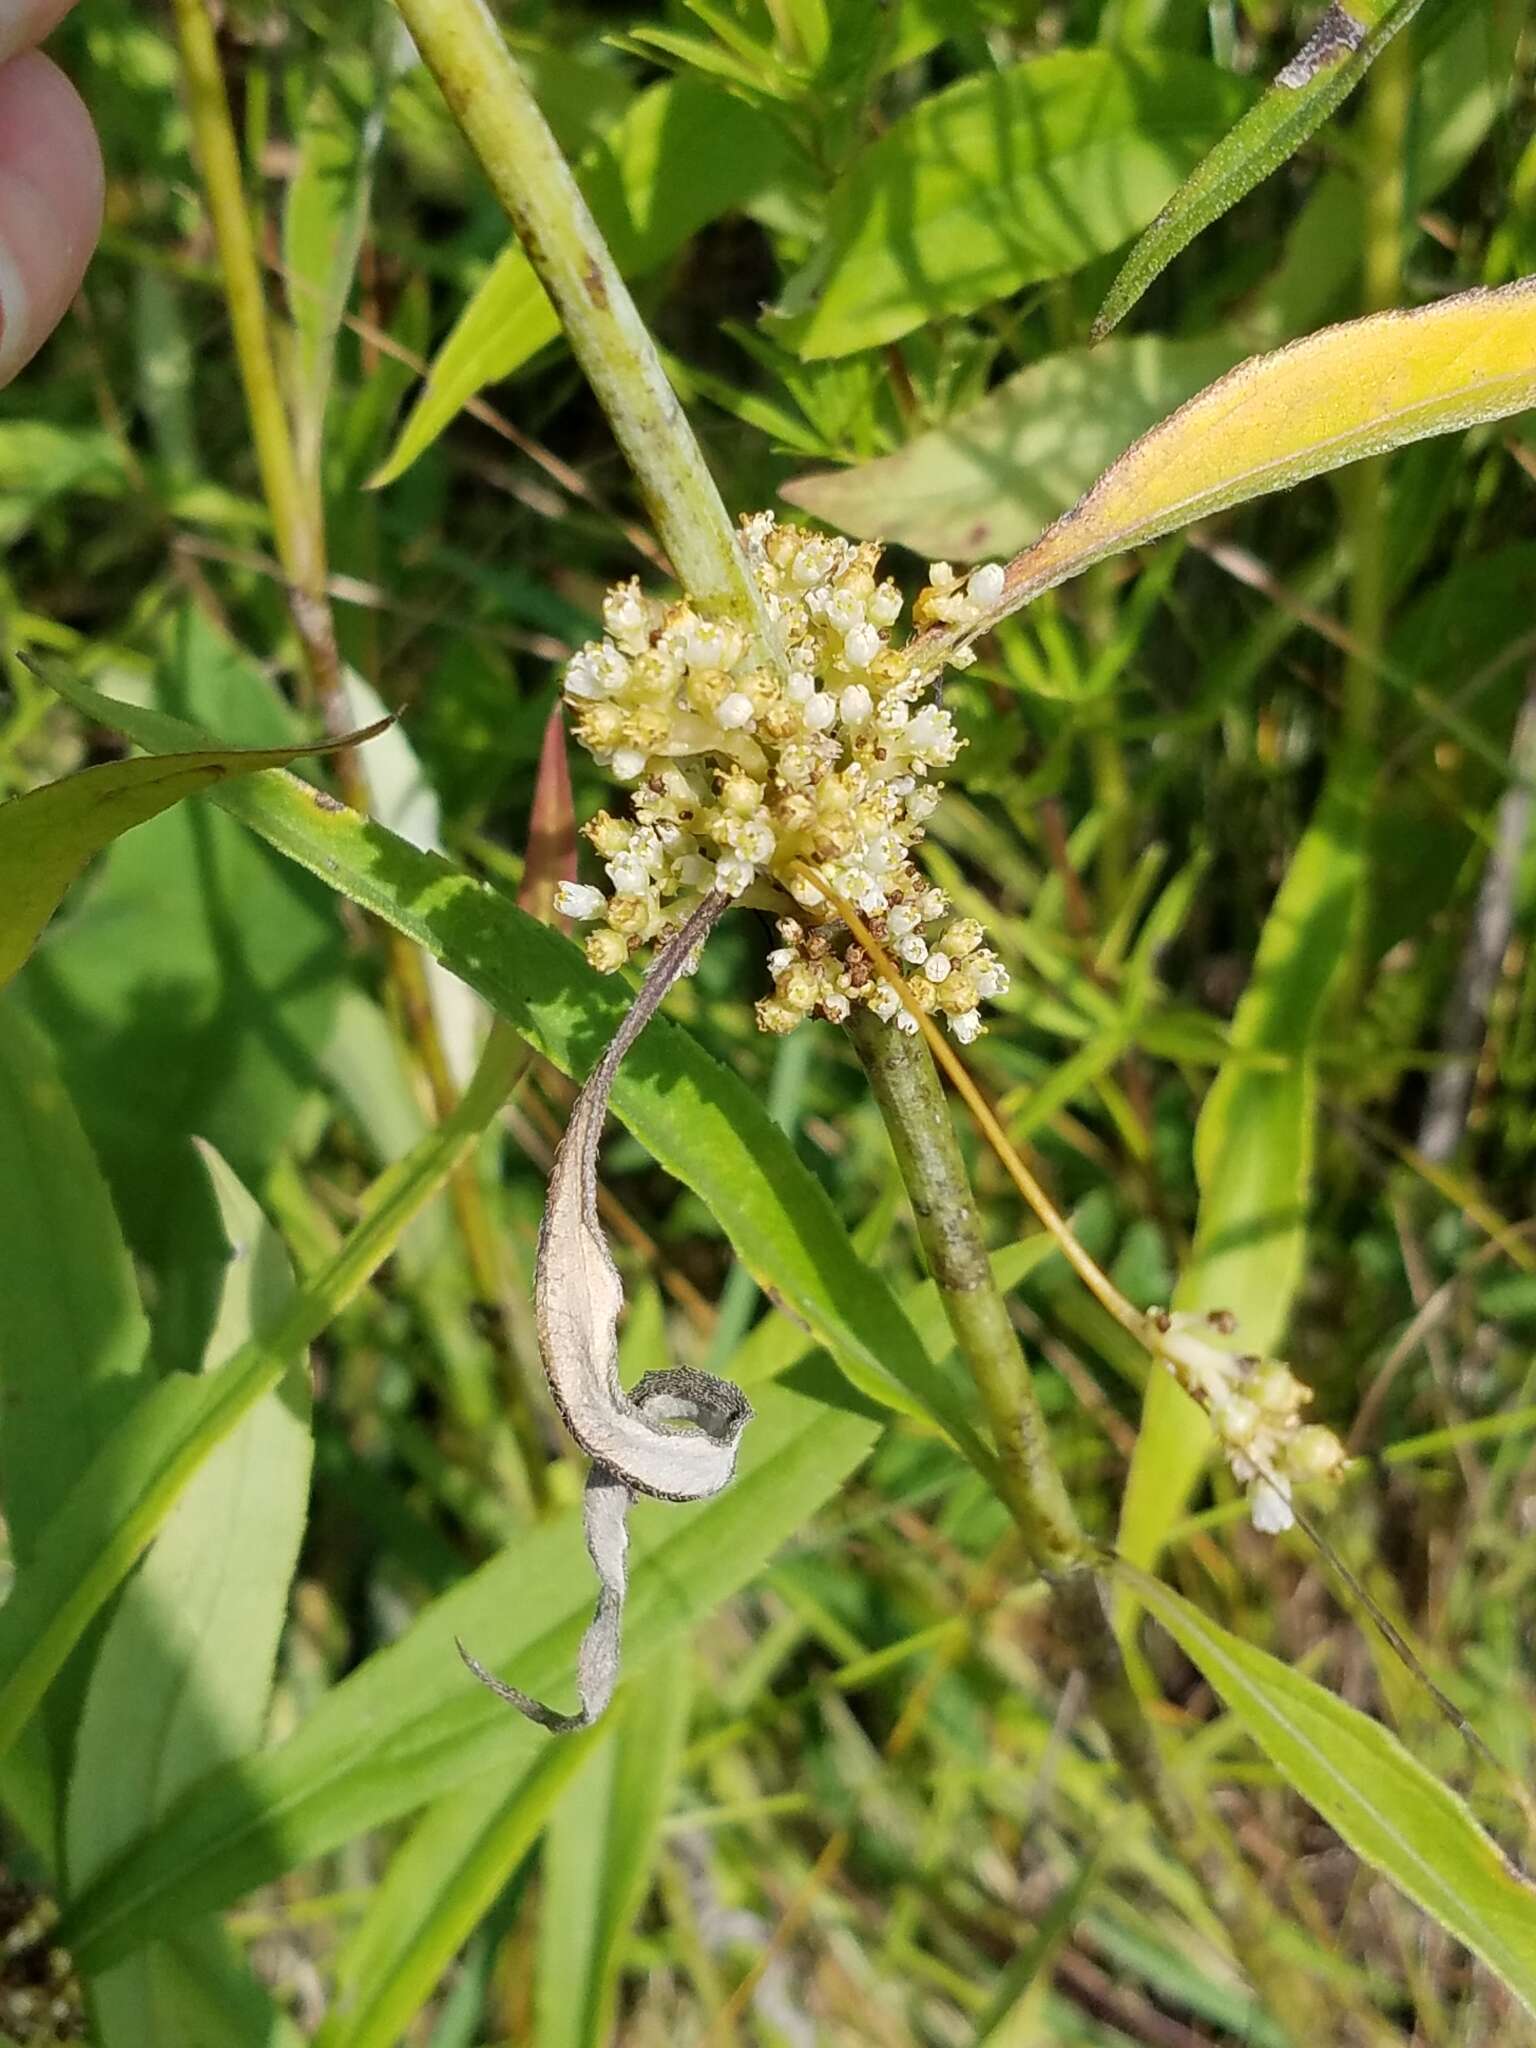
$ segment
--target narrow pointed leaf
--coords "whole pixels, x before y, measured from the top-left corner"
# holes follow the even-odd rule
[[[1163,1625],[1282,1774],[1360,1856],[1388,1877],[1451,1934],[1484,1961],[1528,2008],[1536,2013],[1536,1891],[1477,1823],[1464,1803],[1409,1753],[1386,1728],[1282,1662],[1228,1632],[1159,1580],[1123,1564],[1116,1576]]]
[[[1417,13],[1424,0],[1351,0],[1348,8],[1331,0],[1308,39],[1277,75],[1266,93],[1198,165],[1135,246],[1105,300],[1093,327],[1093,339],[1103,339],[1124,317],[1161,271],[1201,232],[1292,155],[1353,91],[1381,50]]]
[[[1069,512],[1008,564],[1000,597],[966,628],[935,630],[928,638],[935,660],[959,642],[968,642],[1043,593],[1100,561],[1262,495],[1417,440],[1509,416],[1536,404],[1536,278],[1499,288],[1468,291],[1419,310],[1381,314],[1338,325],[1239,365],[1137,441]]]
[[[315,2048],[393,2048],[440,1983],[445,1970],[534,1844],[554,1802],[609,1738],[607,1729],[593,1728],[545,1749],[528,1769],[509,1778],[501,1771],[473,1780],[443,1797],[423,1816],[372,1893],[367,1912],[338,1957],[333,2007],[315,2040]]]
[[[1005,555],[1027,544],[1077,500],[1094,479],[1138,438],[1242,358],[1245,349],[1230,336],[1222,333],[1187,342],[1152,335],[1117,338],[1101,348],[1064,350],[1028,365],[955,417],[914,437],[892,453],[840,469],[805,473],[782,485],[780,496],[854,537],[900,542],[928,559],[967,562]]]
[[[691,1644],[680,1636],[637,1684],[629,1687],[614,1710],[618,1725],[612,1739],[568,1790],[553,1815],[544,1846],[535,1997],[540,2048],[602,2048],[615,2037],[615,2013],[625,1946],[646,1894],[663,1821],[674,1794],[691,1708]]]
[[[184,799],[232,778],[293,761],[334,746],[356,744],[372,735],[373,728],[338,741],[271,749],[220,748],[98,764],[24,794],[0,806],[0,985],[20,969],[66,892],[92,858],[119,835]]]

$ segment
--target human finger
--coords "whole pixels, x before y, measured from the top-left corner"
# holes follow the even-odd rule
[[[50,60],[30,49],[0,67],[0,385],[8,381],[30,359],[62,316],[79,285],[100,228],[103,197],[103,169],[95,135],[79,95]],[[63,8],[41,2],[29,11],[39,23]],[[8,19],[14,8],[0,0],[0,18]]]

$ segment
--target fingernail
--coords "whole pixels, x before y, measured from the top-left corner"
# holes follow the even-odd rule
[[[0,0],[0,62],[5,61],[30,44],[32,39],[30,31],[34,9],[28,0]]]

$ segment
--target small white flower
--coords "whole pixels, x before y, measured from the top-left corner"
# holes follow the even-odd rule
[[[765,865],[772,859],[776,846],[776,839],[771,827],[763,817],[744,820],[736,835],[735,852],[759,866]]]
[[[1001,564],[988,562],[973,571],[967,584],[967,594],[978,606],[989,607],[997,602],[1003,592],[1005,581],[1005,573]]]
[[[790,703],[804,705],[812,698],[815,688],[814,677],[809,672],[797,669],[790,672],[784,683],[784,693]]]
[[[615,779],[624,782],[636,781],[645,773],[647,757],[641,750],[630,748],[617,748],[612,754],[610,764]]]
[[[941,951],[932,951],[923,964],[923,973],[931,983],[940,984],[950,975],[952,964],[948,955]]]
[[[921,965],[927,960],[928,954],[927,942],[919,932],[913,932],[902,940],[897,949],[900,958],[912,966]]]
[[[841,1023],[846,1021],[851,1012],[851,1006],[847,997],[833,990],[822,999],[822,1012],[828,1020],[834,1023]]]
[[[804,705],[803,716],[805,725],[814,732],[826,731],[836,721],[838,707],[836,701],[828,692],[822,691],[812,696]]]
[[[790,892],[796,901],[806,908],[813,909],[819,907],[825,900],[822,891],[806,877],[797,874],[791,878],[788,885]]]
[[[646,607],[635,581],[609,590],[604,603],[604,623],[618,644],[633,652],[643,651],[648,638]]]
[[[650,877],[646,864],[633,853],[624,853],[605,863],[606,871],[616,891],[623,894],[639,895],[649,887]]]
[[[715,714],[718,725],[727,730],[743,729],[753,721],[754,709],[751,699],[743,692],[733,691],[722,700]]]
[[[838,700],[838,709],[843,724],[850,728],[857,728],[867,722],[873,711],[873,699],[868,688],[862,684],[853,684],[843,690]]]
[[[557,914],[578,921],[588,921],[601,915],[606,907],[606,899],[601,891],[595,887],[571,881],[561,881],[556,888],[553,905]]]
[[[752,883],[755,873],[752,863],[736,855],[726,855],[716,863],[714,873],[714,884],[721,891],[732,898],[740,896]]]
[[[908,722],[906,733],[907,741],[913,750],[936,760],[946,760],[951,757],[955,738],[952,720],[946,712],[936,705],[929,704],[922,707]]]
[[[724,634],[718,625],[708,621],[696,620],[691,622],[682,642],[683,658],[690,670],[707,671],[721,666],[726,651]]]
[[[1280,1534],[1294,1525],[1294,1513],[1288,1496],[1266,1478],[1259,1477],[1254,1483],[1250,1497],[1250,1507],[1253,1526],[1257,1532],[1272,1535]]]
[[[897,1011],[894,1019],[897,1029],[907,1035],[916,1035],[920,1029],[917,1017],[902,1006]]]
[[[568,697],[579,701],[597,700],[608,695],[621,686],[627,672],[627,664],[613,647],[601,644],[590,644],[578,650],[566,667],[563,690]]]
[[[918,907],[919,913],[924,922],[933,922],[944,916],[948,908],[948,901],[942,889],[935,886],[928,889],[919,900]]]
[[[880,981],[868,998],[868,1008],[883,1021],[888,1022],[903,1008],[900,999],[895,989],[888,982]]]
[[[982,1022],[978,1009],[973,1008],[948,1017],[950,1031],[958,1042],[964,1045],[972,1043],[981,1034]]]
[[[854,626],[845,636],[843,647],[844,660],[849,667],[858,670],[867,669],[880,653],[882,644],[878,630],[868,623],[861,623]]]
[[[891,627],[899,617],[902,607],[901,593],[895,584],[889,581],[879,586],[868,602],[866,610],[871,622],[880,627]]]
[[[776,980],[789,970],[799,956],[792,946],[781,946],[768,953],[766,965],[770,974]]]

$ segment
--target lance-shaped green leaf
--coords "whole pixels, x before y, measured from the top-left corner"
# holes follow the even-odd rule
[[[1195,168],[1135,246],[1111,288],[1093,325],[1093,339],[1103,339],[1124,317],[1160,272],[1201,232],[1293,154],[1351,93],[1381,50],[1417,13],[1424,0],[1352,0],[1348,8],[1331,0],[1307,41],[1278,73],[1265,95]]]
[[[1489,1965],[1530,2010],[1536,2011],[1536,1889],[1517,1871],[1460,1800],[1409,1753],[1386,1728],[1282,1662],[1226,1631],[1165,1584],[1122,1563],[1115,1576],[1161,1622],[1273,1763],[1360,1857],[1385,1874],[1453,1936]]]
[[[807,361],[840,356],[899,337],[931,319],[972,310],[1035,281],[1065,275],[1118,247],[1143,226],[1180,177],[1243,110],[1252,88],[1208,62],[1160,51],[1065,50],[961,81],[928,98],[862,152],[831,195],[825,232],[809,262],[789,281],[779,307],[781,337]]]
[[[1509,416],[1536,404],[1536,279],[1526,278],[1497,290],[1472,290],[1428,307],[1342,323],[1239,365],[1133,444],[1073,508],[1007,565],[1000,593],[960,627],[935,628],[925,639],[935,665],[1038,596],[1098,562],[1259,496],[1414,441]]]
[[[102,763],[23,794],[0,807],[0,986],[23,965],[64,895],[92,857],[122,833],[164,811],[177,802],[231,778],[287,763],[333,746],[357,744],[382,728],[376,725],[338,741],[260,750],[226,748]]]

